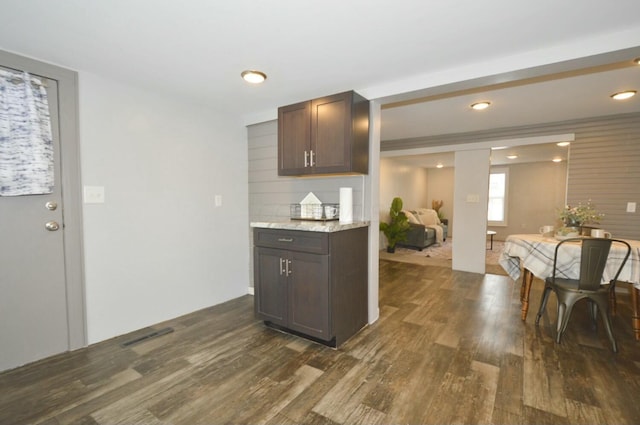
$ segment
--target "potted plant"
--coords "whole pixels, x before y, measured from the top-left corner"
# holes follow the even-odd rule
[[[441,209],[443,205],[443,201],[441,200],[432,200],[432,209],[435,210],[439,219],[442,224],[448,224],[448,220],[444,217],[444,213],[439,209]]]
[[[559,229],[558,233],[562,236],[576,236],[583,233],[582,227],[588,224],[596,224],[604,218],[604,214],[598,212],[589,200],[586,205],[581,203],[576,206],[566,206],[562,209],[560,211],[559,217],[564,226]]]
[[[392,202],[389,213],[390,217],[390,221],[387,223],[380,223],[380,230],[383,232],[387,239],[387,252],[391,253],[395,252],[395,247],[397,243],[406,240],[408,231],[410,227],[406,215],[402,212],[403,202],[401,198],[395,197]]]

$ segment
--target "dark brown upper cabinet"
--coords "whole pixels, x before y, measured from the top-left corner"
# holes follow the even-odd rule
[[[350,91],[278,108],[278,175],[287,176],[319,174],[353,173],[368,174],[369,126],[369,101],[353,91]]]

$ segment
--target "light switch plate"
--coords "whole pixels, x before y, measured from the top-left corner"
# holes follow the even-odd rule
[[[636,211],[636,203],[634,202],[628,202],[626,212],[631,213],[635,213]]]
[[[218,207],[222,206],[222,195],[215,195],[214,202],[215,202],[215,206]]]
[[[105,194],[103,186],[84,186],[84,191],[83,195],[85,204],[96,204],[105,202]]]
[[[479,203],[479,198],[480,198],[478,194],[468,194],[466,197],[466,202],[469,203]]]

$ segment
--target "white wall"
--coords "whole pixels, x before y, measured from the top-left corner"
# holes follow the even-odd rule
[[[147,326],[243,295],[247,291],[249,263],[246,130],[238,119],[174,98],[107,80],[89,73],[79,72],[79,87],[82,185],[105,186],[105,204],[83,204],[88,341],[92,343]],[[217,193],[222,196],[222,206],[215,208],[214,197]]]
[[[506,165],[509,170],[508,195],[508,205],[507,226],[490,226],[489,229],[496,231],[495,240],[505,240],[507,236],[511,234],[538,233],[539,228],[544,225],[550,225],[559,226],[558,211],[564,206],[566,197],[567,162],[555,163],[549,161],[541,162]]]
[[[398,197],[403,198],[403,209],[431,208],[431,204],[427,203],[428,187],[427,188],[428,178],[427,169],[421,167],[411,166],[390,158],[380,158],[380,196],[379,200],[380,216],[381,221],[388,220],[389,216],[388,212],[393,198]]]
[[[435,168],[428,169],[428,184],[427,188],[428,198],[428,205],[431,206],[433,200],[443,200],[443,205],[440,211],[444,218],[448,219],[448,237],[453,237],[454,233],[455,222],[452,219],[454,212],[454,185],[455,177],[454,173],[455,169],[452,167],[447,167],[439,169]]]
[[[452,253],[452,269],[478,273],[485,273],[485,260],[489,171],[490,163],[490,149],[477,149],[479,150],[459,151],[455,153],[455,178],[454,199],[455,207],[453,220],[456,224],[456,232],[458,237],[453,238]]]

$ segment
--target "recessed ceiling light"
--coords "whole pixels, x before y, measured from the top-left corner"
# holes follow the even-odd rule
[[[570,142],[559,142],[558,141],[557,146],[561,147],[565,147],[570,145]]]
[[[491,150],[502,150],[507,148],[509,146],[499,146],[495,147],[491,147]]]
[[[490,102],[486,101],[481,102],[475,103],[469,106],[475,110],[482,110],[487,108],[490,106]]]
[[[253,70],[246,70],[241,73],[241,77],[246,81],[253,84],[257,84],[261,83],[265,81],[267,77],[265,73],[259,71]]]
[[[552,159],[553,162],[557,163],[562,162],[562,158],[556,158]]]
[[[634,96],[637,92],[634,90],[628,90],[630,91],[619,92],[612,95],[611,96],[613,99],[618,100],[622,100],[630,98]]]
[[[512,155],[508,155],[507,158],[510,159],[517,159],[518,157],[519,156],[514,154]]]
[[[442,168],[445,166],[441,163],[438,163],[436,166],[436,168]]]

